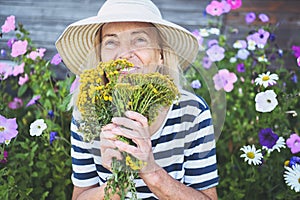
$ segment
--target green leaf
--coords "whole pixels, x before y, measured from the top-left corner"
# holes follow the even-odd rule
[[[18,96],[20,97],[27,91],[28,87],[28,85],[26,84],[22,85],[18,90]]]

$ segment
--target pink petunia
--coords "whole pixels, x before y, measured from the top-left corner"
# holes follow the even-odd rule
[[[25,54],[27,50],[27,46],[28,44],[27,40],[23,41],[20,40],[15,42],[12,45],[12,49],[11,56],[13,57],[17,57],[17,56]]]
[[[54,55],[51,61],[51,64],[56,65],[60,64],[62,62],[62,58],[60,57],[59,53],[58,53]]]
[[[13,71],[13,76],[16,76],[20,74],[24,73],[24,69],[25,63],[24,62],[19,65],[14,66]]]
[[[219,46],[220,45],[213,45],[213,46],[209,48],[206,52],[206,53],[211,61],[213,62],[217,61],[221,61],[225,56],[225,50],[224,48]]]
[[[28,75],[26,73],[23,78],[21,75],[19,78],[18,84],[21,86],[25,84],[29,79]]]
[[[7,140],[11,140],[13,138],[17,136],[18,132],[17,130],[18,126],[16,119],[17,118],[5,118],[4,116],[0,115],[0,128],[1,126],[0,133],[0,144],[3,143]]]
[[[232,72],[230,72],[226,69],[220,69],[218,73],[214,75],[213,80],[215,85],[215,89],[218,90],[224,89],[227,93],[228,92],[232,91],[234,87],[233,84],[234,83],[237,81],[237,76]]]
[[[16,26],[15,28],[15,16],[12,15],[8,17],[7,18],[5,22],[3,26],[2,24],[2,31],[3,33],[7,33],[11,31],[15,30]]]
[[[300,68],[300,55],[297,59],[297,63]]]
[[[13,74],[13,68],[9,65],[5,63],[1,63],[0,61],[0,80],[4,80],[6,79]]]
[[[43,58],[44,54],[46,50],[45,48],[40,48],[35,51],[30,52],[28,56],[27,54],[27,57],[33,60],[36,60],[37,57],[42,58]]]
[[[208,6],[207,4],[206,11],[207,13],[213,16],[220,16],[223,12],[223,4],[221,2],[213,0]]]
[[[299,153],[300,151],[300,137],[296,134],[295,133],[291,135],[290,136],[286,141],[287,146],[288,146],[293,154]]]
[[[16,97],[13,99],[14,100],[8,103],[8,107],[13,110],[17,109],[23,106],[23,102],[22,99],[21,99],[17,97]]]
[[[230,4],[232,10],[234,10],[240,8],[242,5],[242,0],[227,0],[227,3]]]

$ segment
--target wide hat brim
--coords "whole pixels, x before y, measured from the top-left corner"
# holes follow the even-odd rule
[[[179,57],[180,66],[185,69],[192,63],[193,63],[198,53],[198,49],[199,47],[197,39],[188,31],[182,27],[168,21],[164,20],[159,16],[149,13],[147,17],[147,12],[128,12],[125,8],[119,12],[116,16],[115,12],[109,12],[104,15],[87,18],[76,22],[68,26],[61,35],[56,42],[56,47],[64,63],[71,72],[78,75],[87,67],[86,65],[89,54],[95,50],[95,40],[97,32],[103,24],[113,22],[146,22],[151,23],[156,26],[164,40],[164,41]]]

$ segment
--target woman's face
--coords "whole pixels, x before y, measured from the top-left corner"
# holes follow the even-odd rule
[[[134,64],[134,68],[126,69],[121,71],[122,74],[131,73],[147,73],[156,72],[158,65],[162,65],[163,61],[161,54],[161,50],[159,46],[159,39],[157,29],[152,25],[148,23],[134,22],[117,22],[115,23],[110,23],[103,25],[101,39],[102,37],[101,48],[101,60],[104,62],[112,60],[121,59],[125,59]]]

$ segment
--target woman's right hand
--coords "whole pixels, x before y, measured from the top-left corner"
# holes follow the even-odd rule
[[[120,152],[118,151],[114,141],[116,141],[117,136],[116,135],[112,133],[112,129],[116,127],[116,125],[112,124],[108,124],[104,126],[103,126],[101,130],[100,137],[100,149],[101,153],[102,165],[106,168],[111,171],[111,166],[112,160],[114,157],[118,159],[118,160],[122,160],[122,157]]]

